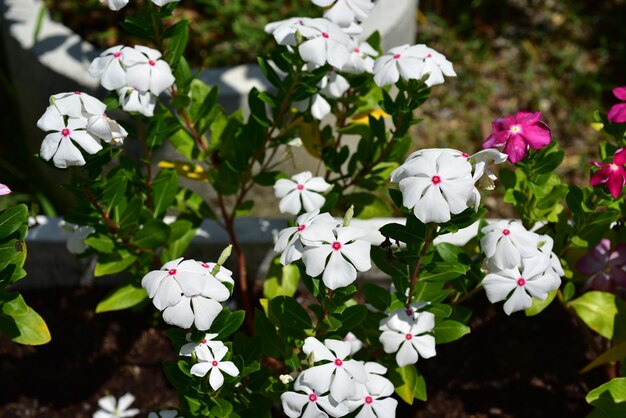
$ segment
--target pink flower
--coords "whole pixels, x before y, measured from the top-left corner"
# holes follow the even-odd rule
[[[626,103],[619,103],[612,106],[608,114],[608,121],[615,123],[626,123]],[[626,101],[626,86],[618,87],[613,90],[615,97],[623,101]]]
[[[597,167],[603,167],[592,175],[590,181],[590,186],[597,186],[605,183],[608,190],[614,198],[618,198],[620,195],[626,183],[626,167],[624,166],[626,163],[626,148],[621,148],[615,152],[612,163],[604,163],[596,161],[592,161],[591,164]]]
[[[504,116],[492,121],[493,133],[484,141],[483,148],[487,148],[504,147],[503,152],[509,156],[509,161],[514,164],[522,160],[527,154],[528,146],[534,149],[539,149],[548,145],[551,141],[551,135],[550,130],[546,124],[541,120],[541,112],[536,112],[518,111],[515,116],[511,115]]]
[[[613,291],[616,284],[622,287],[626,287],[626,244],[619,244],[615,246],[614,250],[611,250],[611,242],[607,239],[602,239],[596,247],[590,250],[588,254],[579,260],[576,265],[577,269],[584,274],[590,276],[589,285],[594,289],[604,291]]]
[[[0,196],[5,195],[7,195],[11,193],[12,192],[9,187],[5,185],[0,183]]]

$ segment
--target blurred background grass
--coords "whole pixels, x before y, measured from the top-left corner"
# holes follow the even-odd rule
[[[567,151],[561,174],[569,181],[584,185],[588,180],[588,160],[593,157],[601,134],[591,128],[594,110],[606,111],[615,100],[609,91],[616,86],[626,85],[626,0],[565,0],[420,0],[417,43],[425,43],[446,55],[454,64],[458,79],[448,79],[445,85],[433,89],[433,97],[419,110],[426,120],[414,130],[416,148],[448,146],[470,151],[478,150],[491,131],[490,123],[496,117],[522,110],[541,110],[559,146]],[[266,22],[312,10],[309,0],[198,0],[194,2],[183,0],[179,13],[194,20],[193,31],[196,41],[188,52],[200,64],[219,66],[252,61],[257,53],[273,42],[261,31]],[[50,214],[64,210],[62,202],[50,202],[37,182],[47,169],[33,156],[24,151],[19,121],[15,113],[14,99],[19,92],[19,87],[13,86],[7,75],[6,59],[0,65],[0,124],[0,182],[8,184],[19,193],[12,198],[39,202],[34,209]],[[99,18],[100,25],[81,25],[86,37],[104,47],[115,44],[121,39],[111,20],[120,18],[94,0],[48,0],[59,19],[65,20],[77,15],[83,23]],[[0,205],[6,205],[10,200],[3,198]],[[497,206],[493,197],[488,201]]]

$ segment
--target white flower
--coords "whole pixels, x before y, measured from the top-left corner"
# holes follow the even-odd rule
[[[279,380],[284,384],[288,384],[294,380],[292,376],[288,374],[282,374],[279,376]]]
[[[509,315],[514,312],[530,308],[532,304],[531,296],[540,300],[545,300],[550,292],[559,287],[561,279],[553,273],[550,257],[540,253],[536,256],[522,259],[521,270],[516,267],[490,273],[482,281],[489,301],[493,303],[508,299],[504,304],[504,312]]]
[[[116,11],[120,10],[128,4],[129,0],[100,0],[101,3],[107,3],[110,9]],[[152,3],[159,6],[163,6],[166,4],[181,1],[179,0],[152,0]]]
[[[348,332],[348,334],[344,337],[344,341],[349,343],[351,348],[350,353],[350,355],[354,355],[357,352],[364,346],[363,342],[356,337],[352,332]]]
[[[167,4],[175,2],[179,2],[181,0],[151,0],[152,2],[153,3],[158,6],[163,6]]]
[[[182,346],[179,352],[179,356],[191,356],[193,352],[197,351],[201,347],[208,347],[214,351],[224,346],[223,342],[216,340],[212,340],[218,336],[218,334],[211,334],[207,333],[199,342],[195,342],[191,341],[191,333],[186,333],[185,339],[190,342]]]
[[[319,214],[319,210],[317,209],[299,216],[296,221],[296,226],[283,229],[279,232],[275,246],[274,251],[281,254],[281,264],[286,265],[290,264],[302,258],[302,253],[304,249],[304,244],[301,239],[301,232],[305,230],[315,223],[324,223],[335,227],[338,224],[330,214],[326,213]]]
[[[300,102],[294,103],[294,105],[298,110],[303,111],[310,109],[311,114],[315,119],[320,120],[324,119],[331,111],[331,107],[327,100],[326,100],[319,94],[314,94],[309,100],[305,100]]]
[[[538,254],[538,245],[540,237],[536,234],[526,230],[519,221],[507,220],[502,220],[490,223],[481,230],[484,235],[480,242],[480,245],[487,258],[490,270],[499,269],[511,269],[519,266],[523,257],[529,257]]]
[[[497,176],[492,171],[493,165],[504,163],[507,159],[508,155],[502,153],[495,149],[484,149],[470,156],[469,161],[474,166],[475,178],[480,174],[477,179],[479,189],[492,190],[495,188],[495,180],[497,180]]]
[[[140,411],[134,408],[129,409],[129,406],[134,402],[135,398],[131,393],[127,393],[117,400],[114,396],[106,396],[98,400],[98,404],[101,409],[97,411],[93,414],[93,418],[121,418],[132,417],[138,415]]]
[[[306,273],[312,277],[316,277],[323,273],[322,280],[329,289],[335,289],[347,286],[357,278],[357,270],[363,272],[371,269],[370,250],[370,243],[366,241],[357,239],[367,234],[364,230],[352,227],[341,227],[335,228],[326,224],[316,224],[301,232],[301,236],[306,245],[302,256],[306,269]]]
[[[139,51],[141,54],[130,56],[128,55],[124,57],[124,63],[126,67],[126,82],[128,86],[131,86],[141,91],[148,91],[157,96],[171,86],[176,81],[167,62],[159,58],[163,55],[157,50],[143,46],[135,46],[135,50]]]
[[[464,158],[458,158],[442,149],[438,153],[433,151],[425,152],[405,162],[397,172],[392,173],[392,180],[400,178],[399,183],[403,198],[403,205],[413,210],[416,217],[424,223],[434,222],[439,224],[451,220],[451,214],[459,214],[468,208],[468,202],[472,195],[474,181],[472,177],[472,165]]]
[[[60,114],[66,116],[77,118],[83,117],[98,116],[103,115],[106,109],[106,105],[99,100],[88,94],[77,91],[55,94],[50,99],[50,103],[58,108]]]
[[[321,177],[313,177],[311,172],[305,171],[291,177],[291,180],[287,179],[280,179],[276,181],[274,188],[276,197],[280,198],[279,208],[282,213],[290,213],[296,215],[304,208],[305,212],[310,212],[322,207],[326,199],[320,194],[328,190],[332,186]]]
[[[185,418],[181,415],[179,415],[179,412],[175,410],[161,410],[163,411],[156,412],[152,412],[151,411],[147,418]]]
[[[348,26],[356,20],[362,21],[366,19],[374,7],[372,0],[311,0],[315,5],[326,8],[324,15],[326,18],[342,27]]]
[[[436,355],[435,346],[435,339],[431,334],[435,324],[435,318],[433,314],[429,312],[416,313],[416,319],[401,316],[401,310],[396,312],[389,317],[381,321],[380,330],[383,331],[379,338],[383,345],[385,353],[392,353],[397,352],[396,357],[396,361],[399,366],[404,366],[417,363],[419,357],[430,358]]]
[[[154,113],[154,109],[156,105],[156,101],[157,97],[148,91],[141,91],[135,88],[129,87],[123,87],[117,91],[119,98],[119,104],[126,112],[138,112],[148,117],[152,117]]]
[[[336,68],[342,68],[349,58],[349,51],[348,47],[350,42],[349,36],[342,31],[340,27],[326,19],[319,18],[305,21],[303,26],[314,30],[310,32],[301,32],[303,36],[308,39],[299,45],[298,49],[303,60],[315,68],[326,64],[327,63]]]
[[[277,43],[281,45],[296,46],[297,44],[296,34],[298,33],[305,38],[311,37],[318,33],[318,31],[306,25],[313,19],[299,17],[295,17],[279,21],[269,23],[264,27],[265,32],[273,35]]]
[[[210,370],[209,383],[213,390],[219,389],[224,384],[224,378],[222,372],[234,377],[239,374],[239,370],[233,362],[229,361],[222,361],[228,351],[227,346],[223,346],[211,352],[208,348],[204,347],[199,348],[196,352],[199,363],[193,365],[190,371],[193,376],[204,377]]]
[[[366,368],[372,364],[382,369],[382,373],[368,373],[368,379],[367,383],[358,385],[357,390],[357,395],[346,402],[348,407],[351,412],[361,408],[357,416],[360,418],[380,418],[395,417],[395,413],[397,406],[397,401],[390,397],[394,391],[394,385],[386,378],[380,375],[386,373],[386,368],[376,363],[366,363]]]
[[[320,93],[326,96],[337,99],[343,96],[350,87],[348,80],[338,73],[334,67],[330,67],[328,74],[322,79],[318,85],[321,88]]]
[[[220,266],[217,273],[213,275],[216,279],[223,283],[228,283],[234,286],[234,279],[232,278],[233,272],[226,268],[222,266]],[[212,262],[198,262],[203,269],[209,273],[211,273],[216,265],[216,263]]]
[[[132,48],[121,45],[117,45],[106,50],[98,57],[93,60],[88,69],[89,73],[92,77],[100,77],[100,82],[103,87],[108,90],[116,90],[126,85],[126,72],[123,63],[124,54],[140,54]]]
[[[338,403],[328,395],[322,396],[310,387],[302,383],[302,378],[303,374],[300,374],[294,385],[295,392],[286,392],[281,395],[281,401],[284,413],[290,418],[297,418],[302,416],[304,418],[326,418],[330,415],[332,417],[342,417],[348,414],[349,411],[345,404]]]
[[[550,236],[546,235],[541,235],[543,236],[539,236],[539,251],[544,255],[550,260],[550,265],[548,271],[552,273],[554,277],[556,277],[555,281],[559,280],[558,281],[557,287],[560,286],[560,277],[563,277],[565,273],[563,269],[559,258],[552,250],[554,242]]]
[[[423,44],[421,44],[411,47],[411,54],[423,60],[422,70],[419,78],[422,78],[428,74],[428,78],[423,82],[429,87],[444,83],[444,75],[450,77],[456,77],[452,63],[445,58],[442,54],[430,48]]]
[[[73,141],[79,144],[83,150],[90,154],[94,154],[103,149],[98,140],[85,130],[87,121],[84,117],[68,117],[66,122],[56,106],[49,106],[42,117],[37,121],[37,126],[44,131],[54,131],[46,136],[41,144],[40,155],[44,160],[48,161],[52,159],[54,165],[60,168],[65,168],[69,166],[75,166],[84,165],[85,161],[83,156],[79,149],[74,145]]]
[[[357,36],[359,36],[363,31],[363,27],[356,22],[352,22],[349,26],[345,27],[341,27],[342,31],[346,34],[352,37]]]
[[[88,247],[85,242],[86,238],[95,232],[94,228],[90,226],[82,226],[72,225],[72,235],[68,239],[66,245],[69,252],[73,254],[81,254],[86,251]]]
[[[86,127],[87,131],[104,141],[116,145],[121,145],[128,134],[126,130],[114,120],[110,119],[105,113],[99,116],[95,115],[88,118]]]
[[[3,184],[0,183],[0,196],[7,195],[12,193],[11,189],[7,186]]]
[[[404,45],[393,48],[386,54],[376,60],[374,68],[374,80],[380,86],[390,85],[396,83],[401,76],[404,80],[417,79],[422,79],[424,76],[429,75],[424,84],[428,86],[444,83],[443,75],[450,76],[456,76],[451,63],[441,54],[425,45],[421,44],[412,46]]]
[[[367,378],[363,363],[353,360],[345,360],[350,354],[351,347],[349,343],[337,340],[326,339],[323,344],[314,337],[307,337],[302,349],[305,354],[312,357],[314,362],[325,362],[306,370],[300,375],[301,383],[313,389],[318,393],[327,393],[330,389],[330,396],[339,403],[357,394],[355,382],[365,383]]]
[[[359,44],[355,42],[351,50],[348,60],[341,70],[347,73],[359,74],[367,72],[368,73],[373,73],[374,69],[374,57],[378,56],[378,53],[372,46],[365,42]]]

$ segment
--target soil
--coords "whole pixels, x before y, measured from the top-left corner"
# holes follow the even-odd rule
[[[108,393],[118,397],[129,391],[137,397],[134,405],[142,410],[142,417],[155,408],[176,407],[176,393],[168,384],[161,370],[161,361],[175,359],[176,354],[155,318],[149,314],[129,311],[97,315],[92,310],[109,289],[100,288],[69,289],[23,292],[27,302],[46,319],[53,336],[51,344],[38,347],[19,346],[0,336],[0,418],[44,417],[49,418],[90,418],[96,408],[98,399]],[[471,324],[472,333],[457,342],[438,346],[437,357],[419,363],[428,385],[429,402],[399,408],[397,416],[422,418],[517,417],[584,417],[591,411],[584,399],[586,393],[606,380],[601,370],[582,375],[577,372],[590,360],[590,354],[576,326],[559,306],[554,304],[537,317],[527,318],[519,313],[507,318],[500,305],[489,305],[483,295],[479,295],[469,304],[476,314]]]

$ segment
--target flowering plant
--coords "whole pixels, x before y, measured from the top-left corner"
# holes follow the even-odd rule
[[[146,2],[143,14],[125,19],[124,28],[151,46],[113,46],[93,61],[89,70],[111,94],[102,101],[83,92],[55,93],[37,125],[46,133],[39,156],[57,169],[71,169],[70,188],[79,204],[64,219],[86,230],[85,254],[97,255],[96,277],[125,272],[129,278],[96,306],[97,313],[125,309],[150,299],[165,323],[178,327],[166,331],[180,354],[178,361],[164,363],[165,373],[179,394],[179,411],[154,411],[188,417],[265,416],[278,404],[288,417],[394,416],[400,401],[426,400],[426,379],[418,365],[437,355],[437,345],[453,342],[470,332],[471,311],[462,303],[483,290],[491,303],[503,302],[505,314],[524,311],[527,316],[537,315],[555,301],[580,322],[582,332],[599,356],[587,368],[603,365],[613,381],[589,394],[590,403],[602,410],[617,408],[600,393],[624,390],[625,382],[611,362],[623,361],[625,335],[616,324],[623,320],[623,260],[626,169],[624,130],[619,109],[597,119],[612,139],[601,143],[599,167],[585,189],[565,183],[555,172],[564,158],[540,112],[523,111],[496,119],[482,150],[475,153],[446,148],[418,150],[406,156],[413,145],[410,128],[421,121],[414,113],[447,78],[457,76],[451,61],[425,45],[401,45],[383,53],[377,33],[364,40],[356,36],[374,4],[369,0],[313,1],[324,8],[324,18],[291,18],[265,27],[279,45],[268,58],[259,58],[259,66],[274,89],[268,91],[250,90],[248,118],[240,110],[229,114],[217,103],[218,91],[192,74],[184,55],[189,29],[185,19],[165,27],[162,20],[172,18],[176,2]],[[252,188],[273,186],[281,211],[298,217],[277,235],[275,259],[258,294],[234,222],[253,208]],[[203,218],[215,219],[228,233],[232,246],[201,261],[183,257]],[[504,202],[512,205],[520,220],[487,221],[480,194],[495,188],[496,171],[504,188]],[[303,171],[290,176],[279,170],[299,143],[320,162],[317,172]],[[398,220],[384,225],[373,238],[354,219],[397,214]],[[391,278],[387,285],[360,282],[357,277],[375,266]],[[155,151],[167,142],[177,153],[177,160],[153,163]],[[473,225],[478,232],[462,247],[445,241]],[[142,154],[138,164],[120,145],[137,139]],[[206,183],[214,192],[216,204],[209,204],[192,182]],[[234,272],[223,266],[232,254],[236,260]],[[128,2],[109,2],[115,10]],[[224,306],[233,293],[237,302]]]

